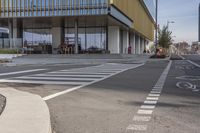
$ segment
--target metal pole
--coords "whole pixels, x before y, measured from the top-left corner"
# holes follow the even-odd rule
[[[198,40],[200,43],[200,3],[199,6],[199,34],[198,32],[199,36]]]
[[[155,46],[157,49],[158,45],[158,0],[156,0],[156,27],[155,40]]]

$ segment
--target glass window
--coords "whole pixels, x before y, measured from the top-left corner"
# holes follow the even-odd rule
[[[156,9],[155,4],[155,0],[144,0],[144,2],[146,5],[150,13],[155,20],[155,9],[156,11],[155,7]]]

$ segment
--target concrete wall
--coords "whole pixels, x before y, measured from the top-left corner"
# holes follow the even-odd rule
[[[111,54],[119,54],[120,52],[120,30],[118,26],[109,26],[108,29],[108,50],[109,50]]]

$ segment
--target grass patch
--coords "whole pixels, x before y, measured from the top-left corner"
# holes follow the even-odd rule
[[[0,54],[17,54],[18,53],[16,49],[0,49]]]

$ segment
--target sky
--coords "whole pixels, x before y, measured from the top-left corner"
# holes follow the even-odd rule
[[[173,21],[176,23],[170,23],[169,25],[169,29],[173,32],[172,34],[176,37],[173,38],[175,42],[185,41],[189,43],[190,44],[193,42],[198,40],[198,9],[200,1],[200,0],[158,0],[159,4],[158,2],[159,9],[158,7],[158,22],[160,26],[161,27],[165,25],[167,25],[167,21]]]

